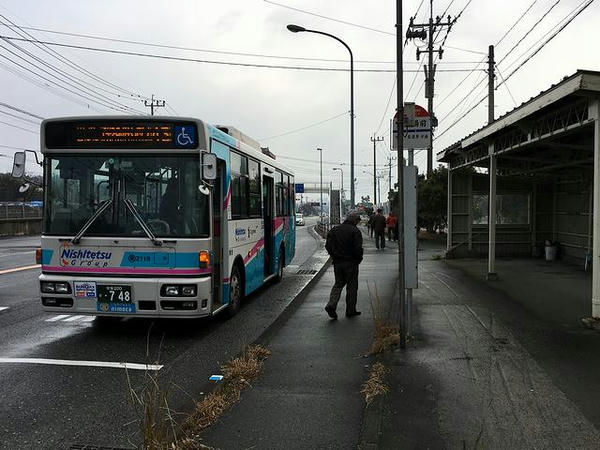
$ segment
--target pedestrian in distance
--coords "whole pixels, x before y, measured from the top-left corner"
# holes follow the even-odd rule
[[[396,220],[395,215],[391,212],[390,211],[386,220],[387,232],[388,237],[388,241],[396,240],[395,237]]]
[[[356,310],[357,298],[359,265],[363,260],[362,233],[357,227],[361,215],[351,210],[342,224],[336,226],[328,232],[326,243],[326,249],[333,261],[335,282],[331,290],[329,301],[324,309],[333,320],[338,318],[336,310],[343,288],[346,287],[346,317],[358,316],[362,313]]]
[[[369,237],[372,238],[373,238],[374,231],[373,230],[373,220],[375,216],[375,212],[371,212],[370,216],[369,214],[368,225]]]
[[[385,249],[385,233],[387,224],[386,223],[386,218],[382,213],[382,209],[377,209],[377,213],[375,215],[373,219],[373,226],[375,237],[376,249]]]

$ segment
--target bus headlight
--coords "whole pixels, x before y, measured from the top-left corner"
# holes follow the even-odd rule
[[[56,293],[67,294],[71,292],[69,283],[63,282],[59,282],[55,283],[55,291]]]
[[[179,286],[166,286],[164,289],[165,295],[168,296],[179,296]]]
[[[163,285],[161,289],[161,295],[167,297],[195,297],[197,294],[197,286],[192,284],[188,285]]]
[[[71,289],[69,283],[65,282],[55,282],[41,281],[41,289],[42,293],[50,293],[67,294],[71,294]]]
[[[41,282],[41,291],[44,293],[54,293],[55,291],[55,283],[51,282],[47,282],[43,281],[45,282]]]
[[[193,297],[197,296],[196,295],[196,286],[194,285],[190,285],[186,286],[182,286],[182,296]]]

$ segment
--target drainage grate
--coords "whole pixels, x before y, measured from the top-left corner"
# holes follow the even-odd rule
[[[297,271],[297,274],[308,275],[315,275],[317,272],[317,270],[311,269],[302,269]]]
[[[75,444],[70,447],[69,446],[69,450],[133,450],[119,447],[102,446],[88,445]]]

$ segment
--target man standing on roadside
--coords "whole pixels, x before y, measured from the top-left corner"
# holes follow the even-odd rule
[[[326,250],[332,258],[334,267],[335,282],[330,293],[330,299],[326,306],[325,310],[332,319],[337,319],[337,307],[344,285],[346,288],[346,317],[352,317],[362,314],[356,310],[359,266],[363,259],[362,232],[356,227],[360,220],[360,215],[352,210],[341,225],[336,226],[328,233],[326,243]]]
[[[375,237],[376,249],[385,249],[385,233],[387,224],[385,216],[382,213],[382,209],[377,209],[377,213],[373,219],[373,226]]]

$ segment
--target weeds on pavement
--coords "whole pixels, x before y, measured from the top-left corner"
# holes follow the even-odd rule
[[[378,354],[382,353],[393,346],[398,344],[400,340],[400,336],[399,327],[393,321],[391,317],[391,308],[385,311],[378,293],[377,286],[375,285],[372,292],[371,287],[367,282],[370,304],[374,321],[375,328],[374,337],[370,352],[372,354]]]
[[[375,397],[385,394],[389,391],[389,386],[384,382],[386,370],[383,364],[377,361],[372,367],[370,371],[368,380],[363,384],[363,388],[360,392],[364,394],[367,406],[371,404]]]
[[[185,440],[181,441],[179,449],[184,450],[191,450],[199,447],[194,447],[199,438],[201,431],[213,423],[230,407],[240,399],[241,393],[259,375],[262,363],[270,355],[270,351],[258,345],[247,347],[242,355],[230,361],[222,367],[224,377],[219,388],[209,394],[201,401],[197,403],[194,411],[183,424],[182,429],[186,436]]]
[[[159,377],[158,371],[147,370],[144,375],[144,381],[141,389],[138,393],[133,387],[127,371],[127,377],[128,389],[131,401],[139,412],[140,431],[143,450],[208,450],[212,448],[201,443],[200,432],[218,419],[224,411],[239,400],[242,391],[254,380],[258,377],[263,362],[270,354],[269,350],[257,345],[244,348],[242,355],[229,361],[221,367],[224,376],[218,388],[196,403],[194,411],[185,419],[181,426],[175,419],[175,415],[169,404],[169,390],[164,387]]]

